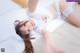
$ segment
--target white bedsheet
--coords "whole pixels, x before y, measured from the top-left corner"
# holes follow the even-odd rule
[[[0,0],[0,16],[5,14],[13,10],[21,8],[20,6],[13,2],[11,1],[13,0]]]

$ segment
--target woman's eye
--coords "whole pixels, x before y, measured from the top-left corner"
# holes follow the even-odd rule
[[[26,24],[23,25],[26,26]]]
[[[28,31],[29,33],[29,30]]]

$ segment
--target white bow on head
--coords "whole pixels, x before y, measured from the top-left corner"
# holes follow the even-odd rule
[[[19,20],[15,20],[14,25],[17,26],[17,24],[21,23],[20,22]]]

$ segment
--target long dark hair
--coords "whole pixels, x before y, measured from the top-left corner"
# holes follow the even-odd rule
[[[16,33],[23,39],[25,44],[25,48],[24,52],[27,53],[34,53],[34,50],[32,44],[30,40],[31,39],[29,34],[25,35],[22,34],[20,30],[20,28],[24,25],[26,25],[24,24],[28,22],[27,21],[22,24],[20,24],[20,23],[15,26]]]

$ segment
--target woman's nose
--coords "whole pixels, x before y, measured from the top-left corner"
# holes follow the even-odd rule
[[[30,33],[33,29],[31,26],[29,29]]]

